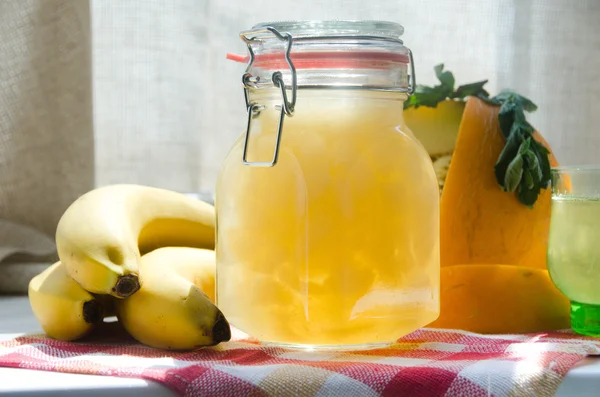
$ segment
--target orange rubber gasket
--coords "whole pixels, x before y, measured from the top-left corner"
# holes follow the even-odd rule
[[[409,60],[408,55],[388,52],[373,52],[332,51],[328,52],[298,52],[290,54],[291,59],[297,69],[388,69],[392,63],[408,64]],[[256,55],[253,64],[256,67],[266,69],[284,69],[288,67],[284,53],[274,53]],[[244,63],[248,63],[249,59],[249,55],[243,55],[228,53],[227,59],[237,62]]]

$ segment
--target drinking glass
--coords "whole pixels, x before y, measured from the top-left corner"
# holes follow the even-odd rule
[[[592,336],[600,336],[600,165],[580,167],[557,167],[552,170],[552,189],[551,222],[547,254],[548,270],[555,285],[571,302],[571,327],[576,333]]]

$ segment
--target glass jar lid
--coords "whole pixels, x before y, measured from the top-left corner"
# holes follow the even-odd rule
[[[228,58],[235,61],[248,63],[246,72],[258,77],[258,80],[268,85],[272,80],[266,76],[280,71],[287,85],[294,86],[294,78],[297,70],[318,70],[317,74],[309,72],[304,73],[299,84],[303,87],[323,85],[323,81],[315,81],[314,77],[322,80],[337,81],[337,86],[355,86],[376,81],[372,86],[384,89],[398,90],[411,93],[414,88],[414,67],[410,50],[404,46],[401,37],[405,29],[400,24],[393,22],[369,20],[336,20],[331,21],[280,21],[259,23],[249,30],[240,32],[240,36],[248,48],[248,56],[228,54]],[[412,84],[409,84],[409,78],[407,67],[410,63]],[[363,81],[359,84],[355,81],[349,81],[348,76]],[[336,74],[345,80],[331,78],[332,74]],[[380,74],[379,78],[371,73],[378,70]],[[363,78],[359,78],[357,73],[363,73]]]
[[[266,22],[255,25],[252,29],[241,32],[240,36],[249,48],[250,56],[228,54],[229,59],[240,62],[253,62],[255,67],[271,70],[286,69],[285,45],[289,48],[293,46],[293,50],[289,56],[297,69],[379,69],[396,67],[391,63],[409,65],[410,51],[404,46],[400,38],[405,30],[400,24],[393,22],[367,20],[361,21],[342,20],[340,21],[294,21]],[[289,44],[285,39],[290,37]]]
[[[323,38],[334,38],[339,37],[343,38],[362,37],[366,37],[383,40],[391,40],[402,43],[401,37],[404,32],[403,26],[394,22],[371,20],[336,20],[326,21],[311,20],[307,21],[280,21],[261,23],[254,26],[251,31],[262,29],[269,27],[275,28],[280,32],[285,32],[291,34],[295,40]]]

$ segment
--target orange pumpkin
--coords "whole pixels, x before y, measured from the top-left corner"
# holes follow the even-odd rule
[[[532,209],[520,203],[514,194],[502,191],[495,178],[494,166],[505,143],[498,121],[499,107],[490,105],[477,97],[470,97],[467,101],[441,198],[441,266],[471,264],[510,264],[542,269],[546,269],[546,249],[550,218],[550,189],[542,190]],[[535,131],[534,138],[550,149],[547,143],[539,133]],[[557,161],[551,153],[550,158],[551,166],[557,166]]]
[[[428,327],[459,329],[482,333],[514,333],[547,331],[568,328],[570,319],[570,302],[553,284],[547,270],[522,266],[491,264],[467,264],[441,268],[440,317]]]

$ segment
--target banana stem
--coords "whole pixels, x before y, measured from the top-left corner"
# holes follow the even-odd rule
[[[134,293],[140,289],[140,285],[139,280],[137,275],[132,274],[128,274],[120,277],[119,278],[113,290],[119,298],[126,298]]]
[[[94,299],[84,302],[83,307],[83,318],[86,323],[91,324],[96,324],[102,321],[104,316],[103,304]]]
[[[217,343],[228,341],[231,339],[231,333],[230,326],[223,314],[219,311],[217,315],[216,321],[212,329],[213,339],[216,345]]]

